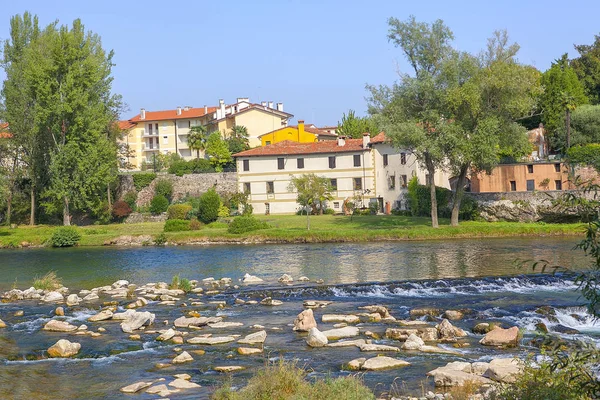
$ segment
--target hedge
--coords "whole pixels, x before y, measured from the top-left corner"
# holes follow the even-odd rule
[[[136,189],[138,191],[150,185],[152,181],[157,177],[156,173],[139,173],[133,175],[133,182]]]

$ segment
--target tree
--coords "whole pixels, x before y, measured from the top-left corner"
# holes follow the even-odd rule
[[[600,104],[600,35],[595,35],[595,39],[593,45],[576,45],[574,46],[580,56],[571,61],[571,65],[583,86],[586,95],[592,104]]]
[[[200,151],[204,151],[206,148],[207,134],[206,127],[202,125],[198,125],[191,128],[188,137],[188,145],[191,150],[196,150],[197,154],[197,158],[200,158]]]
[[[595,143],[600,143],[600,105],[582,105],[572,112],[570,124],[572,129],[571,140],[572,145]]]
[[[351,138],[362,138],[364,133],[368,133],[371,135],[375,135],[379,133],[379,130],[376,122],[374,118],[368,116],[364,117],[356,117],[354,110],[349,110],[348,114],[343,113],[342,121],[338,123],[337,132],[339,136],[343,136]]]
[[[570,163],[577,164],[581,164],[588,165],[594,167],[600,174],[600,143],[594,143],[585,145],[572,147],[568,150],[567,155]]]
[[[579,80],[575,71],[568,62],[566,53],[561,59],[555,61],[550,68],[542,74],[541,81],[544,91],[540,99],[540,105],[542,109],[542,121],[549,133],[550,145],[555,150],[567,149],[570,141],[569,132],[570,126],[567,126],[566,139],[560,134],[562,128],[566,126],[566,119],[577,106],[588,103],[588,99],[585,94],[584,87]]]
[[[215,168],[216,171],[219,172],[223,171],[223,166],[228,163],[232,161],[232,157],[226,142],[222,139],[220,132],[216,131],[209,135],[206,144],[205,153],[211,163]]]
[[[227,145],[229,150],[231,154],[234,154],[250,149],[248,137],[248,132],[246,127],[241,125],[234,125],[229,136],[226,140]]]
[[[325,177],[320,177],[314,174],[304,174],[300,176],[292,176],[290,183],[288,186],[288,191],[292,192],[297,191],[297,203],[305,209],[306,209],[307,219],[307,230],[310,230],[309,209],[315,212],[317,207],[322,215],[325,203],[325,202],[333,199],[331,192],[332,190],[330,180]]]
[[[420,163],[426,167],[428,174],[428,182],[431,192],[431,211],[432,227],[439,227],[434,175],[438,169],[444,168],[445,156],[445,142],[442,127],[447,121],[442,109],[444,89],[441,79],[441,69],[444,61],[453,54],[449,43],[454,38],[451,31],[440,19],[431,24],[417,22],[413,15],[406,21],[402,22],[395,18],[389,18],[388,23],[389,27],[388,38],[396,47],[400,47],[413,69],[414,77],[404,73],[400,73],[400,80],[391,87],[382,86],[378,87],[367,86],[371,94],[369,112],[376,116],[394,148],[410,150]]]

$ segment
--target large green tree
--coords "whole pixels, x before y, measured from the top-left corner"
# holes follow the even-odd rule
[[[226,140],[229,150],[231,154],[235,154],[249,149],[248,131],[246,127],[241,125],[234,125],[229,135]]]
[[[584,88],[575,71],[569,64],[566,53],[558,60],[555,61],[549,69],[542,74],[541,82],[544,88],[544,91],[540,98],[540,106],[542,110],[542,120],[549,135],[550,143],[551,148],[555,150],[566,150],[570,145],[570,125],[568,120],[571,113],[577,106],[588,103],[588,99],[585,93]],[[566,128],[566,135],[561,135],[561,131],[565,132],[562,128]]]
[[[342,119],[338,124],[337,133],[339,136],[343,136],[351,138],[362,138],[364,133],[368,133],[373,136],[379,133],[378,126],[374,118],[369,116],[361,117],[357,117],[354,110],[349,110],[349,112],[343,114]]]
[[[388,38],[395,46],[401,49],[413,70],[414,74],[400,73],[399,80],[390,87],[384,86],[377,87],[367,86],[371,94],[369,108],[369,112],[376,117],[394,147],[411,151],[428,172],[428,182],[431,192],[431,218],[433,227],[439,227],[435,182],[435,173],[444,167],[446,142],[443,128],[448,121],[444,112],[444,83],[442,79],[443,63],[454,54],[450,44],[454,34],[440,19],[431,24],[416,21],[413,15],[407,21],[400,21],[394,17],[388,20],[389,29]]]
[[[583,105],[574,110],[571,116],[571,123],[572,131],[571,144],[575,145],[593,143],[600,143],[600,105]]]
[[[204,152],[206,148],[206,144],[208,136],[207,133],[206,126],[202,125],[198,125],[191,128],[188,137],[188,145],[190,149],[196,151],[197,158],[200,158],[200,151]]]
[[[211,163],[215,168],[216,171],[219,172],[223,171],[224,165],[232,161],[232,157],[227,144],[218,131],[214,131],[207,138],[205,150],[206,155]]]
[[[297,193],[297,203],[306,210],[307,220],[307,230],[310,230],[309,210],[316,214],[317,210],[322,214],[326,201],[333,199],[330,179],[316,175],[311,173],[312,174],[303,174],[299,176],[292,176],[288,187],[288,191]]]
[[[579,56],[571,61],[571,65],[582,83],[586,94],[592,104],[600,104],[600,35],[596,35],[595,38],[594,43],[590,45],[575,45],[575,48],[579,54]]]

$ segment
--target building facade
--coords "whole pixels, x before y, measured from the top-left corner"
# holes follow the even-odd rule
[[[261,145],[265,146],[285,141],[290,141],[302,143],[308,143],[326,140],[335,140],[338,136],[318,129],[313,124],[305,124],[303,120],[299,120],[297,125],[284,127],[264,134],[259,137],[261,141]]]
[[[529,191],[560,190],[572,189],[569,180],[569,171],[566,165],[558,161],[552,162],[547,162],[540,162],[509,164],[502,164],[493,169],[491,175],[484,172],[476,173],[471,176],[471,191],[475,193],[494,192]]]
[[[380,211],[393,208],[404,208],[406,204],[407,181],[415,174],[421,183],[425,183],[425,175],[411,153],[394,150],[385,140],[385,135],[382,133],[371,139],[367,133],[362,139],[347,139],[340,137],[335,140],[307,143],[284,141],[242,152],[235,155],[238,173],[238,189],[249,194],[249,201],[255,213],[262,214],[293,214],[300,208],[296,201],[297,194],[290,190],[291,177],[311,173],[330,179],[333,199],[326,204],[337,213],[343,212],[344,201],[354,201],[360,207],[368,207],[370,203],[376,203]],[[436,178],[436,183],[444,187],[449,187],[448,177],[441,173]]]

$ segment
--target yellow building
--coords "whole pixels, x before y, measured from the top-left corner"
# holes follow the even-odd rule
[[[309,143],[327,140],[335,140],[337,135],[317,129],[313,124],[305,124],[303,120],[299,120],[297,126],[289,126],[274,130],[264,134],[259,137],[261,141],[261,145],[264,146],[277,143],[284,141],[289,141],[301,143]]]

